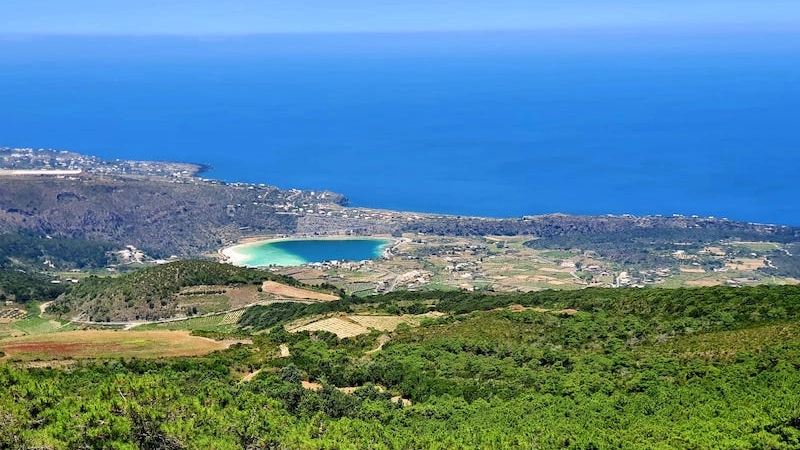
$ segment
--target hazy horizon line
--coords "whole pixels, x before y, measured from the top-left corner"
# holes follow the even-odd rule
[[[474,28],[452,29],[342,30],[296,31],[202,32],[161,32],[157,33],[115,32],[48,32],[40,31],[18,32],[0,32],[0,38],[20,38],[77,37],[140,38],[215,38],[219,39],[278,36],[313,36],[318,35],[341,36],[376,35],[387,36],[426,35],[494,34],[580,33],[647,34],[660,35],[691,33],[695,34],[740,33],[800,33],[800,26],[792,23],[756,24],[743,22],[739,23],[704,25],[654,25],[632,26],[562,26],[527,28],[490,28],[480,29]]]

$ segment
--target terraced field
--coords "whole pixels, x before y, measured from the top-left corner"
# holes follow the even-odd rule
[[[219,322],[218,326],[224,326],[237,325],[236,324],[243,314],[245,310],[241,308],[241,310],[229,312],[230,313],[225,314]]]
[[[146,324],[133,328],[137,331],[162,330],[192,330],[215,331],[231,331],[235,326],[235,321],[232,323],[222,323],[229,314],[236,314],[236,312],[233,313],[221,314],[201,317],[191,318],[184,320]]]

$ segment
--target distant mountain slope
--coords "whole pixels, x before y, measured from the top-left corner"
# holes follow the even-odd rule
[[[224,239],[237,240],[247,233],[293,233],[296,228],[296,216],[289,214],[279,214],[273,206],[277,203],[285,204],[290,194],[297,203],[344,202],[344,197],[328,193],[322,201],[305,191],[282,191],[276,188],[221,184],[194,179],[179,181],[162,178],[106,178],[85,175],[71,178],[41,177],[16,177],[0,182],[0,233],[27,230],[38,233],[134,245],[156,255],[193,255],[219,247]]]

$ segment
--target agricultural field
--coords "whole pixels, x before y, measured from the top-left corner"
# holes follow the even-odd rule
[[[404,323],[410,326],[418,326],[421,318],[428,316],[424,315],[406,315],[402,316],[380,315],[339,315],[337,316],[315,319],[310,322],[305,321],[301,324],[291,324],[287,325],[287,331],[294,333],[295,332],[306,331],[312,332],[317,331],[325,331],[336,334],[340,338],[347,338],[369,333],[373,330],[384,331],[394,331],[400,324]]]
[[[323,301],[332,301],[339,300],[339,297],[335,295],[290,286],[272,281],[264,281],[262,284],[262,293],[271,294],[280,299],[297,299]]]
[[[548,289],[580,289],[588,287],[608,287],[656,285],[667,287],[724,285],[741,285],[754,283],[789,284],[796,282],[795,278],[770,275],[763,270],[772,268],[768,255],[778,252],[789,252],[781,244],[770,242],[751,242],[735,241],[693,246],[677,242],[668,250],[652,250],[654,261],[638,264],[625,264],[624,258],[602,257],[595,251],[576,248],[569,250],[537,249],[524,245],[536,238],[532,236],[435,236],[407,233],[392,249],[390,256],[370,261],[325,263],[278,269],[279,274],[289,275],[309,284],[330,283],[360,297],[399,290],[446,290],[512,292],[527,292]]]
[[[53,333],[75,329],[73,325],[66,321],[48,319],[37,317],[29,317],[15,323],[14,327],[27,335],[35,335]]]
[[[27,316],[27,312],[25,310],[15,307],[8,307],[0,310],[0,323],[11,323],[23,319]]]
[[[306,283],[318,284],[323,282],[333,284],[359,296],[399,290],[462,290],[469,291],[486,289],[508,292],[527,291],[551,288],[571,289],[612,282],[611,276],[600,277],[602,261],[571,252],[533,250],[523,245],[532,236],[450,237],[407,234],[395,247],[390,257],[370,261],[329,263],[279,269],[280,274],[292,276]],[[598,267],[597,279],[592,283],[575,275],[575,262]]]
[[[236,323],[245,311],[245,309],[242,309],[220,314],[190,318],[183,320],[167,321],[163,322],[140,325],[133,329],[139,331],[156,330],[193,330],[219,332],[226,333],[234,331],[237,327]]]
[[[260,287],[255,285],[203,285],[182,288],[178,296],[179,300],[177,308],[182,311],[191,311],[195,314],[210,314],[241,309],[256,304],[265,304],[276,301],[296,300],[303,301],[330,301],[339,300],[338,296],[327,293],[294,287],[273,281],[264,281]]]
[[[30,302],[22,310],[20,306],[7,306],[0,311],[0,339],[12,337],[50,333],[61,331],[75,330],[75,326],[66,321],[40,317],[40,305],[36,302]]]
[[[233,342],[224,342],[196,336],[191,336],[188,331],[119,331],[97,330],[79,330],[11,338],[0,341],[0,350],[6,354],[6,358],[25,361],[63,359],[93,359],[126,357],[149,358],[202,355],[229,347]]]
[[[202,286],[182,287],[178,296],[179,300],[177,308],[180,310],[188,310],[196,307],[197,313],[202,314],[223,311],[240,308],[269,299],[268,295],[260,293],[257,286],[251,285],[200,285]]]

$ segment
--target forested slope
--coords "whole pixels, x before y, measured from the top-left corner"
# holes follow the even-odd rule
[[[0,431],[0,448],[213,448],[218,449],[315,448],[635,448],[759,448],[792,449],[800,445],[800,287],[781,286],[745,288],[706,288],[675,290],[637,289],[593,290],[497,296],[437,293],[422,295],[410,293],[341,302],[342,309],[367,307],[379,310],[413,304],[430,306],[448,313],[419,327],[398,329],[380,351],[375,351],[378,333],[340,340],[328,334],[289,333],[274,325],[269,334],[253,335],[253,346],[237,346],[207,357],[153,361],[110,361],[73,365],[69,370],[24,368],[19,362],[0,365],[0,411],[5,424]],[[301,379],[323,383],[321,390],[303,389]],[[297,311],[275,310],[284,315],[272,324],[295,318]],[[242,374],[262,369],[251,381],[241,382]],[[333,387],[364,386],[349,395]],[[404,406],[389,399],[398,394],[412,401]],[[270,306],[248,317],[267,318]],[[285,344],[291,355],[281,357],[277,345]],[[386,387],[386,394],[372,387],[374,383]]]
[[[221,239],[237,240],[248,233],[292,233],[296,228],[295,216],[277,213],[273,204],[285,201],[290,192],[267,187],[249,189],[245,186],[227,185],[204,182],[194,179],[184,182],[161,178],[109,178],[86,175],[72,179],[22,177],[0,183],[0,232],[27,232],[115,243],[121,245],[132,245],[145,250],[148,254],[166,257],[172,254],[195,256],[205,251],[214,250],[223,245]],[[297,201],[318,202],[306,192],[297,191]],[[331,194],[329,202],[344,202],[343,197]]]

